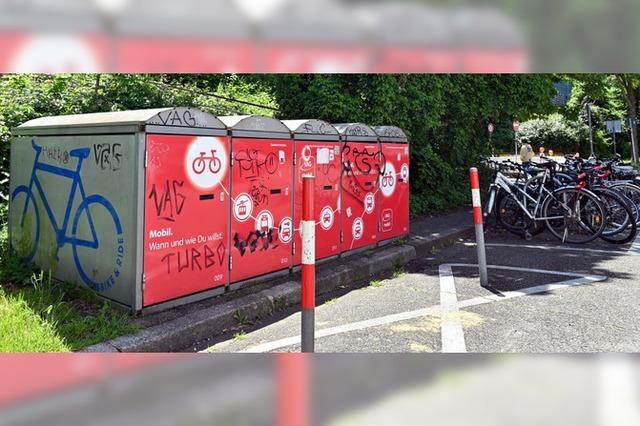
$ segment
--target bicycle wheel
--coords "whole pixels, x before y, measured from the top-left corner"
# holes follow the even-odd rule
[[[37,251],[40,235],[40,220],[38,208],[33,194],[27,186],[19,186],[12,192],[9,219],[9,231],[11,238],[11,246],[22,259],[27,262],[31,262],[34,258]]]
[[[637,231],[637,227],[633,211],[629,206],[629,202],[621,195],[612,190],[601,188],[596,188],[592,190],[601,200],[605,208],[605,227],[599,238],[614,244],[623,244],[628,242],[635,238]]]
[[[527,236],[527,233],[531,235],[537,235],[544,229],[541,224],[529,218],[522,210],[512,195],[505,193],[501,193],[496,204],[496,218],[497,222],[510,232],[516,235],[523,237]]]
[[[85,284],[97,292],[104,292],[114,285],[122,270],[125,254],[123,232],[121,224],[117,214],[110,202],[98,195],[93,195],[84,199],[78,208],[73,222],[72,233],[73,238],[72,242],[74,261],[80,277]]]
[[[640,187],[637,186],[631,183],[624,182],[622,183],[615,183],[609,186],[609,188],[613,189],[618,192],[619,192],[629,199],[634,204],[636,212],[636,224],[640,226]]]
[[[192,163],[192,169],[195,173],[199,175],[203,173],[206,167],[204,157],[202,156],[195,158]]]
[[[574,188],[561,188],[549,195],[543,202],[542,213],[546,226],[553,235],[564,243],[584,244],[594,240],[601,235],[605,227],[605,209],[597,196],[588,191]]]

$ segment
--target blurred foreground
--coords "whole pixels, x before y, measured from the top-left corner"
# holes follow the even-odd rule
[[[178,2],[167,0],[61,0],[54,2],[35,0],[0,0],[0,72],[298,72],[524,72],[530,70],[531,48],[526,40],[530,32],[517,16],[531,16],[527,11],[498,4],[472,5],[457,2],[455,7],[439,3],[435,7],[430,1],[410,2],[327,0],[308,2],[289,0],[185,0]]]
[[[341,355],[305,357],[297,354],[260,355],[208,355],[76,354],[72,356],[48,355],[4,355],[0,363],[3,380],[0,385],[0,425],[107,425],[152,424],[156,425],[255,424],[315,424],[356,425],[420,424],[457,425],[470,424],[491,426],[557,424],[602,425],[637,425],[640,419],[638,390],[640,357],[628,355],[539,356],[407,355]]]

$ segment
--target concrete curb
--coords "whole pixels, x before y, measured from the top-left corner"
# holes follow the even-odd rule
[[[236,325],[238,312],[249,321],[267,317],[277,311],[300,303],[300,285],[299,280],[285,282],[246,296],[220,304],[210,306],[144,329],[135,334],[121,337],[85,348],[80,352],[167,352],[181,350],[194,343],[224,332]],[[441,233],[424,236],[411,235],[405,242],[392,244],[363,253],[357,257],[343,259],[343,263],[337,264],[331,262],[317,267],[316,290],[318,295],[330,292],[351,282],[363,280],[380,273],[400,268],[420,256],[430,255],[434,249],[453,244],[457,239],[473,233],[473,226],[459,226]],[[294,274],[294,279],[300,274]]]

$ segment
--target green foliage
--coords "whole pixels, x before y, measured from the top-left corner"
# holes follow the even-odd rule
[[[559,153],[571,153],[576,152],[589,153],[589,131],[588,126],[579,121],[570,120],[558,114],[555,114],[545,118],[535,119],[526,122],[521,125],[521,136],[528,138],[535,151],[541,146]]]
[[[429,211],[440,211],[468,202],[467,168],[476,162],[479,155],[490,153],[493,149],[486,132],[487,122],[509,123],[515,118],[522,120],[541,114],[547,114],[555,110],[550,100],[554,97],[553,76],[543,75],[287,75],[265,77],[263,82],[270,87],[280,109],[277,116],[281,118],[318,118],[334,123],[359,121],[372,125],[396,125],[408,132],[412,145],[411,211],[414,216]]]

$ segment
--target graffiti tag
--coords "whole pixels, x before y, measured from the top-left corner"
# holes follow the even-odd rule
[[[116,171],[120,169],[122,156],[121,150],[122,146],[120,143],[115,143],[111,144],[107,143],[93,144],[94,159],[97,166],[102,170],[107,170]]]
[[[178,250],[168,253],[161,258],[161,262],[165,263],[167,268],[167,275],[175,272],[180,273],[184,271],[200,271],[210,269],[219,266],[223,266],[226,248],[223,242],[220,242],[216,250],[207,244],[200,247],[192,247]]]
[[[263,173],[274,174],[278,168],[278,159],[275,153],[264,154],[263,152],[253,149],[248,149],[239,152],[235,155],[235,159],[240,167],[240,173],[241,177],[250,178],[255,178],[260,177]]]
[[[234,247],[239,250],[241,256],[244,256],[248,249],[250,254],[259,251],[266,251],[270,249],[275,249],[279,246],[274,243],[278,240],[275,234],[276,229],[272,228],[267,231],[262,231],[256,230],[249,233],[246,238],[242,238],[237,232],[233,237]]]
[[[166,180],[161,189],[162,193],[159,193],[154,183],[148,198],[153,200],[157,217],[171,222],[175,221],[175,218],[180,215],[184,207],[186,198],[179,190],[184,185],[184,181],[173,180],[173,181]]]

